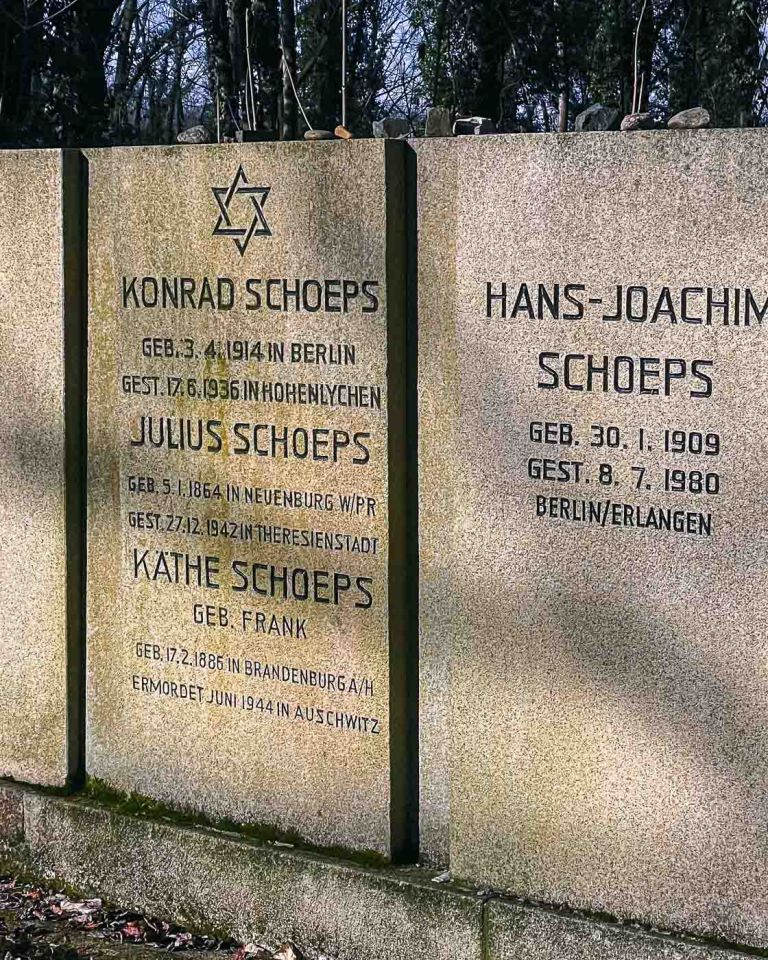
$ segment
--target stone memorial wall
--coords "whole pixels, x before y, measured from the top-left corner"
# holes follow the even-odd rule
[[[76,152],[48,151],[3,151],[0,155],[0,388],[4,410],[0,423],[0,655],[2,662],[2,702],[6,721],[0,724],[0,775],[31,783],[63,787],[81,767],[80,714],[81,710],[83,481],[82,428],[83,424],[81,286],[79,255],[80,160]]]
[[[87,773],[94,796],[137,794],[206,824],[316,850],[307,854],[179,828],[150,821],[0,785],[0,844],[20,835],[44,872],[77,880],[95,875],[113,899],[151,913],[170,885],[219,890],[210,918],[258,890],[280,932],[339,930],[350,960],[386,956],[386,930],[397,930],[396,959],[413,955],[499,960],[521,956],[730,956],[719,948],[768,949],[768,897],[763,879],[768,811],[768,502],[760,474],[768,446],[763,368],[768,360],[768,250],[762,216],[768,130],[563,135],[204,146],[0,154],[0,388],[6,403],[0,460],[0,645],[6,706],[13,720],[0,728],[0,776],[36,785],[78,787]],[[316,851],[408,864],[408,871],[367,870]],[[243,938],[257,936],[247,906]]]
[[[531,898],[760,946],[768,945],[768,899],[763,881],[768,809],[768,567],[764,541],[768,512],[761,467],[768,445],[764,423],[768,254],[762,215],[767,136],[765,131],[495,137],[419,146],[420,288],[420,409],[450,411],[437,429],[432,418],[420,422],[420,461],[427,464],[432,487],[421,494],[445,505],[443,515],[421,516],[422,584],[432,602],[421,607],[423,689],[437,672],[449,677],[448,708],[439,714],[443,748],[422,757],[422,770],[450,778],[450,802],[438,806],[449,826],[449,863],[455,875]],[[435,601],[435,569],[452,614]],[[436,272],[430,251],[437,248],[451,264]]]
[[[88,770],[117,790],[136,792],[217,820],[254,825],[318,844],[396,856],[407,850],[409,797],[406,675],[409,668],[405,611],[404,517],[405,231],[402,144],[363,141],[339,151],[334,144],[96,151],[89,154],[90,329]]]

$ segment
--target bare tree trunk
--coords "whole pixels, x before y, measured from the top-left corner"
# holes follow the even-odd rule
[[[563,79],[558,101],[558,132],[563,133],[567,131],[568,127],[569,104],[568,81],[567,74]]]
[[[280,83],[280,69],[281,57],[279,41],[280,18],[277,0],[252,0],[253,26],[251,39],[252,53],[252,65],[255,65],[259,79],[259,95],[255,120],[256,127],[273,131],[278,130],[278,107]]]
[[[144,99],[147,86],[147,78],[145,73],[138,87],[135,97],[133,123],[136,136],[141,143],[142,138],[142,124]]]
[[[447,17],[448,0],[441,0],[436,20],[436,47],[432,91],[431,106],[437,106],[440,88],[440,79],[442,67],[443,47],[446,29]]]
[[[18,81],[16,109],[16,120],[23,126],[31,121],[32,107],[32,38],[25,26],[18,37],[19,58],[18,63]],[[25,25],[29,22],[28,6],[23,2],[19,11]]]
[[[339,122],[340,110],[341,18],[341,0],[314,0],[304,8],[301,44],[302,54],[302,66],[297,79],[297,84],[303,95],[311,104],[313,118],[321,128],[333,129]]]
[[[245,25],[246,5],[245,0],[225,0],[229,59],[231,75],[231,107],[232,119],[235,126],[244,126],[245,83],[246,65],[244,35]]]
[[[133,102],[133,124],[134,134],[138,142],[143,142],[144,101],[148,83],[149,73],[149,67],[139,73],[134,72],[129,84],[134,88]],[[146,41],[148,35],[149,13],[149,4],[145,2],[143,12],[139,14],[136,23],[136,40],[133,60],[137,59],[135,54]],[[129,64],[129,67],[134,67],[134,64]]]
[[[179,131],[177,123],[180,127],[180,106],[182,97],[181,92],[183,62],[186,43],[187,31],[185,22],[179,13],[174,7],[175,30],[173,32],[174,41],[172,70],[166,105],[165,140],[169,143],[174,142],[176,135]]]
[[[137,0],[125,0],[120,18],[116,48],[116,62],[113,92],[113,104],[111,122],[111,136],[113,141],[119,143],[124,142],[127,124],[127,109],[128,87],[131,59],[131,38],[137,14]]]
[[[170,53],[166,51],[163,56],[157,76],[150,81],[148,103],[148,129],[150,142],[157,143],[162,141],[164,130],[164,119],[162,109],[162,102],[168,86],[167,82]]]
[[[239,114],[237,109],[236,92],[230,46],[230,30],[228,14],[228,0],[203,0],[201,11],[207,43],[207,51],[212,90],[212,99],[215,104],[218,98],[223,133],[230,135],[234,132]]]
[[[559,84],[558,107],[558,132],[567,132],[569,101],[569,78],[566,60],[565,45],[563,38],[564,28],[561,16],[561,5],[560,0],[555,0],[554,6],[556,33],[556,52],[557,56]]]
[[[292,140],[298,137],[298,109],[293,87],[297,83],[296,72],[296,36],[295,5],[294,0],[281,0],[280,13],[280,37],[283,59],[283,78],[281,106],[280,140]]]

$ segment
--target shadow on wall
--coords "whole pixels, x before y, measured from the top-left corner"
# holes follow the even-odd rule
[[[729,500],[714,506],[716,540],[634,529],[607,529],[535,516],[535,494],[584,497],[586,492],[526,480],[526,457],[543,451],[529,449],[527,425],[545,415],[522,399],[518,367],[512,372],[492,344],[484,341],[472,345],[473,362],[461,380],[466,484],[455,544],[445,551],[444,577],[453,583],[461,608],[453,637],[451,696],[451,860],[457,874],[531,898],[757,943],[768,941],[760,916],[768,916],[768,899],[759,875],[767,854],[768,770],[764,564],[754,530],[761,529],[761,458],[744,449],[722,465]],[[632,422],[641,407],[607,412],[602,399],[583,398],[581,406],[550,408],[546,418],[604,424],[608,415]],[[718,409],[724,425],[745,417],[730,397]],[[629,468],[631,453],[616,461]],[[667,404],[663,416],[681,411]],[[743,516],[749,502],[757,516]],[[652,502],[674,506],[660,495]]]

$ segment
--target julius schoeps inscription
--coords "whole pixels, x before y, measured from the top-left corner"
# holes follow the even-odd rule
[[[114,786],[230,821],[262,825],[327,846],[370,849],[390,858],[405,845],[403,681],[406,664],[401,520],[404,477],[403,436],[404,323],[399,201],[394,193],[403,156],[389,145],[363,144],[342,147],[270,146],[194,151],[96,151],[90,156],[91,358],[91,521],[90,592],[89,771]]]

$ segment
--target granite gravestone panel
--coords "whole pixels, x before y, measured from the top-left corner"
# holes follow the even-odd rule
[[[420,448],[447,513],[421,525],[423,571],[451,598],[452,622],[423,607],[421,632],[438,663],[421,669],[449,675],[450,863],[455,875],[534,898],[761,946],[768,944],[768,897],[763,879],[768,843],[768,584],[766,460],[768,256],[764,225],[768,135],[763,131],[493,138],[420,146]],[[445,159],[456,163],[453,185],[424,175]],[[434,247],[453,251],[452,269],[431,270]],[[444,475],[454,491],[440,487],[440,464],[455,463]],[[449,670],[439,662],[450,648]]]
[[[454,313],[456,281],[456,201],[458,160],[464,141],[458,138],[443,141],[436,150],[428,139],[413,141],[423,202],[418,205],[418,243],[421,253],[418,266],[418,311],[424,335],[419,338],[418,359],[419,416],[422,428],[418,430],[419,522],[419,848],[420,860],[437,868],[449,865],[450,789],[449,765],[450,649],[448,639],[458,623],[457,594],[446,549],[446,532],[461,510],[462,456],[456,446],[458,431],[446,427],[460,420],[460,393],[455,387],[458,375],[458,354]]]
[[[375,142],[98,151],[90,153],[90,382],[88,770],[111,786],[236,823],[256,825],[317,843],[398,856],[407,847],[404,562],[404,145]]]
[[[0,606],[3,612],[0,634],[5,722],[0,729],[0,776],[50,786],[64,786],[78,766],[81,626],[80,541],[82,535],[80,427],[82,326],[79,266],[78,159],[72,152],[50,151],[4,151],[0,156],[0,331],[3,347],[0,357],[0,391],[5,409],[0,426]]]

